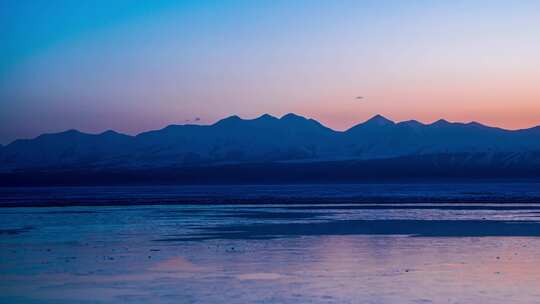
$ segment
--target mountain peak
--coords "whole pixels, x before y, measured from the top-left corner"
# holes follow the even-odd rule
[[[469,126],[478,127],[484,128],[488,127],[480,123],[475,121],[472,121],[468,123],[465,125]]]
[[[271,115],[266,113],[267,114],[264,114],[255,119],[256,120],[276,120],[277,118]]]
[[[231,124],[236,123],[243,120],[237,115],[233,115],[228,117],[227,117],[218,121],[213,125],[216,125]]]
[[[221,120],[222,121],[234,121],[243,120],[237,115],[233,115],[228,117],[227,117]]]
[[[364,124],[371,125],[384,126],[396,124],[394,122],[390,120],[379,114],[377,114],[370,119],[365,122]]]
[[[398,124],[401,125],[411,127],[419,127],[424,126],[424,124],[416,120],[410,120],[406,121],[403,121]]]
[[[305,120],[306,118],[302,116],[293,113],[289,113],[284,115],[279,119],[284,120]]]
[[[74,129],[69,129],[67,130],[59,133],[64,134],[81,134],[83,133],[78,130]]]
[[[75,129],[70,129],[65,131],[57,133],[48,133],[38,136],[38,138],[44,137],[48,137],[57,135],[67,137],[74,137],[83,135],[87,135],[87,134]]]
[[[440,119],[430,125],[437,126],[446,126],[451,124],[450,122],[444,119]]]
[[[119,135],[121,134],[113,130],[107,130],[103,132],[98,135],[105,135],[110,136],[115,135]]]

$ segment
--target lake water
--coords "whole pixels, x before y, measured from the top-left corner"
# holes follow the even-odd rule
[[[0,303],[540,303],[540,188],[538,184],[490,184],[386,185],[237,186],[195,187],[0,188],[0,204],[9,208],[0,208]]]

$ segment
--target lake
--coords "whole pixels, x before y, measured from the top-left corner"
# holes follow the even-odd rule
[[[0,246],[0,303],[434,303],[534,303],[540,301],[540,185],[533,183],[439,183],[431,184],[222,186],[102,187],[61,188],[0,188]]]

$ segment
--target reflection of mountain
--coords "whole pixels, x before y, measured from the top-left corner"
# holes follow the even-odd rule
[[[515,131],[489,127],[476,123],[451,123],[443,120],[427,125],[414,121],[395,123],[379,115],[344,132],[333,131],[316,121],[292,114],[288,114],[279,119],[266,114],[256,119],[246,120],[233,116],[208,126],[190,125],[172,125],[160,130],[142,133],[136,136],[129,136],[110,131],[94,135],[72,130],[60,133],[43,135],[31,140],[19,140],[0,148],[0,167],[3,171],[47,169],[125,169],[164,168],[250,164],[257,163],[312,163],[316,162],[335,163],[339,161],[361,161],[365,163],[395,162],[398,158],[419,161],[438,167],[448,165],[452,168],[476,165],[501,167],[522,166],[538,166],[540,159],[540,127]]]

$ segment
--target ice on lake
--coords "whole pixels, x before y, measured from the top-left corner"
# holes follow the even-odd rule
[[[475,202],[398,203],[326,204],[182,204],[52,207],[13,207],[0,209],[0,303],[510,303],[536,303],[540,297],[540,223],[540,204],[479,201]]]

